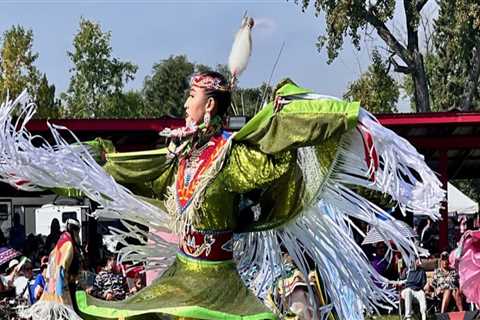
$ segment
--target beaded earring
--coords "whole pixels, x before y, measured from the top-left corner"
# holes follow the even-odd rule
[[[206,128],[208,128],[210,124],[211,118],[210,112],[206,112],[204,115],[204,117],[203,122]]]

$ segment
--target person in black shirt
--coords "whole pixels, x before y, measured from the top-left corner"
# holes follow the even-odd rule
[[[421,260],[419,259],[411,264],[413,265],[408,269],[406,275],[406,279],[400,282],[400,283],[405,285],[405,287],[401,292],[401,296],[405,302],[405,319],[411,319],[412,315],[412,298],[415,298],[419,302],[422,320],[426,320],[426,300],[425,293],[423,289],[426,284],[426,273],[421,266]]]
[[[47,237],[46,239],[44,248],[46,252],[44,253],[48,256],[57,243],[60,237],[61,233],[59,220],[55,218],[51,221],[50,229],[50,233]]]

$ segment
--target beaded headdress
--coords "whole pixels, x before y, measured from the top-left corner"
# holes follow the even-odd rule
[[[190,82],[190,86],[194,86],[202,88],[208,90],[229,91],[231,90],[231,86],[227,84],[222,84],[222,79],[213,76],[201,74],[197,74],[192,77]]]

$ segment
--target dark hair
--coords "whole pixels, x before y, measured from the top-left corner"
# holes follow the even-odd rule
[[[48,264],[41,264],[40,267],[40,273],[42,273],[48,266]]]
[[[220,117],[224,117],[226,115],[229,108],[231,104],[231,91],[215,90],[211,90],[205,89],[206,96],[215,100],[217,104],[217,113]],[[229,83],[223,75],[218,72],[212,71],[206,71],[195,74],[220,79],[220,85],[224,87],[228,87]]]
[[[60,233],[60,224],[58,219],[56,218],[54,218],[51,222],[50,228],[50,232],[53,233]]]

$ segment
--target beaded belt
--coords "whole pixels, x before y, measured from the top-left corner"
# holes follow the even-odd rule
[[[229,260],[233,259],[233,252],[232,248],[233,240],[233,232],[229,231],[215,232],[207,232],[194,230],[190,229],[185,233],[183,238],[180,243],[180,251],[183,252],[186,256],[197,259],[215,261]]]

